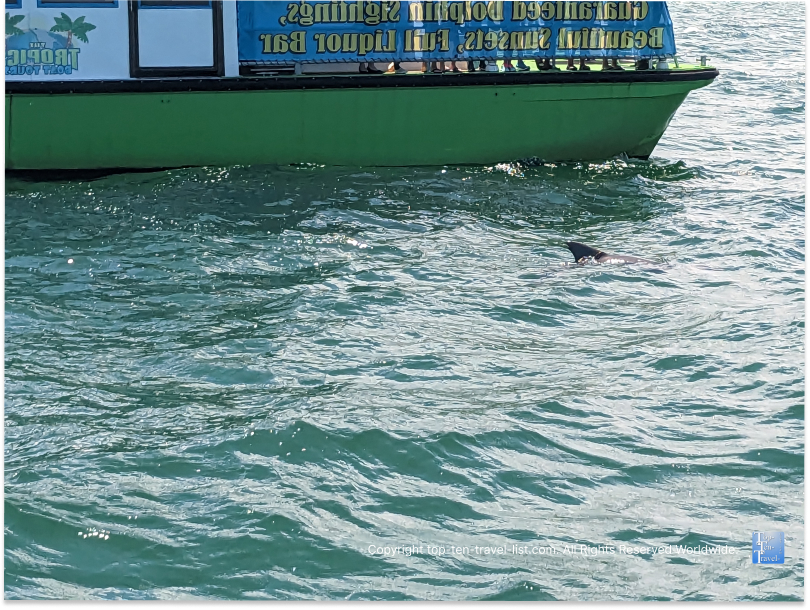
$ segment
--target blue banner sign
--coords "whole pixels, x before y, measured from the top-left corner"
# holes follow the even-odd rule
[[[671,20],[665,2],[623,1],[566,2],[482,1],[413,1],[409,2],[349,0],[279,2],[256,0],[237,0],[239,61],[270,63],[451,60],[562,56],[628,58],[657,57],[676,54]]]

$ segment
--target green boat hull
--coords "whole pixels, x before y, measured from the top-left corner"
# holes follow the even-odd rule
[[[648,158],[688,92],[711,83],[715,74],[702,79],[668,82],[601,82],[583,83],[489,84],[473,86],[299,88],[252,90],[93,92],[6,92],[6,168],[13,170],[45,170],[179,167],[208,165],[308,163],[357,166],[394,166],[492,163],[533,157],[550,162],[600,160],[623,154],[633,157]]]

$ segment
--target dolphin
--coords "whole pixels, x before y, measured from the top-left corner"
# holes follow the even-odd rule
[[[632,256],[617,254],[610,254],[588,246],[578,242],[571,241],[565,243],[573,255],[578,264],[585,264],[588,262],[592,262],[600,264],[636,263],[657,265],[658,264],[653,261]]]

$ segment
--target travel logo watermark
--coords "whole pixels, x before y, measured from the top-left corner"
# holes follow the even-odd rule
[[[784,544],[784,532],[753,532],[752,537],[752,563],[757,564],[784,564],[785,555]]]
[[[401,555],[408,556],[418,555],[429,556],[503,556],[507,555],[532,556],[558,556],[574,555],[592,557],[612,555],[632,555],[651,556],[660,555],[709,556],[715,555],[726,556],[739,554],[738,549],[729,546],[701,545],[694,546],[680,545],[637,546],[631,545],[600,545],[568,544],[563,546],[515,544],[503,545],[447,545],[413,543],[402,545],[370,545],[365,549],[369,554],[390,557]]]

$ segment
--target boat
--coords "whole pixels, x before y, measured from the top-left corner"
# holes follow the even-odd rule
[[[487,164],[523,159],[551,162],[604,160],[619,155],[648,159],[688,92],[710,84],[719,74],[712,66],[680,63],[675,52],[671,20],[663,2],[401,2],[350,0],[267,2],[252,0],[6,0],[6,170],[52,170],[139,169],[242,164],[314,164],[360,166]]]

